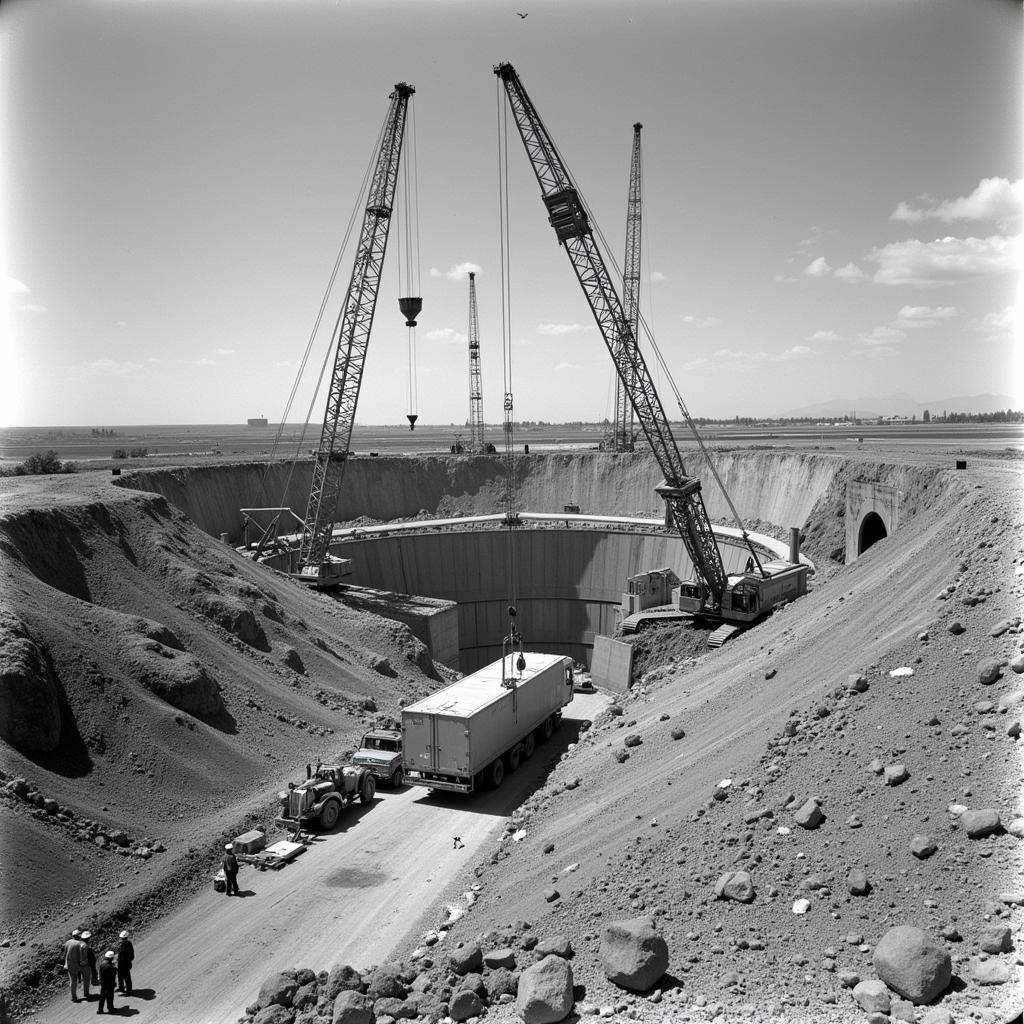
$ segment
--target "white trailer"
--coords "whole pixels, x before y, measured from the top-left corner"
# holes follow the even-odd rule
[[[538,741],[548,740],[561,717],[561,710],[573,697],[573,661],[570,657],[517,651],[403,709],[402,720],[405,783],[436,789],[469,793],[485,785],[499,787],[506,771],[515,771],[521,759],[530,758]]]

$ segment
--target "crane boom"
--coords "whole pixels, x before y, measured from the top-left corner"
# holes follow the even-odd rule
[[[354,263],[344,305],[335,327],[335,361],[320,440],[316,454],[299,555],[302,576],[317,577],[327,557],[349,447],[390,226],[409,99],[416,89],[405,83],[397,83],[389,98],[391,103],[385,119]]]
[[[469,312],[468,333],[470,402],[469,441],[470,451],[476,454],[485,452],[484,424],[482,409],[482,385],[480,359],[479,323],[474,272],[469,272]]]
[[[587,211],[551,137],[526,92],[513,66],[504,62],[493,69],[505,86],[509,103],[559,243],[564,246],[615,365],[618,375],[666,481],[657,489],[666,502],[672,522],[682,539],[698,576],[709,591],[710,612],[720,608],[728,580],[701,493],[700,480],[688,474],[633,329],[612,282],[592,232]]]
[[[627,207],[625,246],[625,257],[623,267],[623,305],[626,318],[631,328],[633,337],[638,339],[642,214],[641,193],[642,171],[640,132],[643,125],[638,122],[633,125],[633,139]],[[632,451],[634,446],[633,437],[633,412],[629,397],[630,389],[616,376],[616,391],[613,436],[613,449],[618,452]]]

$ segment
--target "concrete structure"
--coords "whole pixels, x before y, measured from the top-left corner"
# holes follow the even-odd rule
[[[596,636],[594,640],[591,667],[591,680],[594,685],[618,693],[627,693],[631,685],[633,648],[631,644],[604,636]]]
[[[846,529],[845,538],[845,564],[850,564],[873,545],[891,534],[898,528],[901,491],[893,486],[873,481],[853,480],[847,485],[845,516]]]

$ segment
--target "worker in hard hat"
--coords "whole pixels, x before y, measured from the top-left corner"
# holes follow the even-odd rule
[[[101,1015],[104,1011],[104,1003],[110,1013],[116,1013],[113,1002],[117,976],[117,969],[114,962],[115,954],[113,950],[107,950],[104,954],[98,968],[99,982],[99,1000],[97,1013]]]
[[[81,930],[76,928],[72,931],[71,936],[64,944],[64,967],[68,974],[70,983],[72,1002],[78,1002],[78,984],[81,976],[84,983],[84,995],[88,999],[89,991],[89,982],[88,975],[82,976],[82,955]]]
[[[119,936],[119,941],[116,953],[117,965],[118,991],[128,995],[132,995],[132,984],[131,971],[134,958],[134,949],[127,930],[122,930]]]
[[[234,848],[232,843],[225,844],[225,852],[222,862],[222,867],[225,877],[225,888],[227,896],[238,895],[239,891],[237,881],[237,876],[239,868],[238,862],[234,852]]]

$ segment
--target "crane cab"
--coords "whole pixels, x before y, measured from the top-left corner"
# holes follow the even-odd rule
[[[755,622],[783,604],[807,593],[808,565],[796,564],[783,560],[776,560],[763,564],[764,576],[752,571],[728,576],[728,584],[723,596],[720,614],[723,619],[732,622]]]

